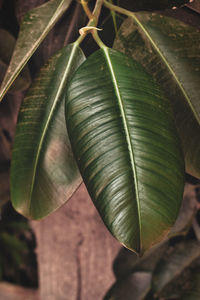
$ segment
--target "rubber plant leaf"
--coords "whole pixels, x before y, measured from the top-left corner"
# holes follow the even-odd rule
[[[3,29],[0,29],[0,46],[1,44],[0,51],[0,83],[2,82],[5,74],[7,70],[13,51],[14,50],[16,41],[14,37],[7,31]],[[10,90],[10,92],[17,92],[22,91],[28,88],[31,83],[31,78],[28,67],[27,65],[23,70],[20,75],[16,80]]]
[[[49,62],[41,71],[29,91],[20,110],[16,132],[12,156],[11,175],[11,198],[14,208],[20,213],[29,218],[36,219],[42,218],[50,213],[66,202],[82,181],[72,153],[66,129],[64,111],[64,94],[66,86],[74,71],[84,60],[84,56],[80,48],[75,44],[70,44],[51,58]]]
[[[0,102],[13,82],[25,65],[40,44],[53,26],[58,21],[69,6],[72,0],[52,0],[44,4],[29,11],[25,16],[21,24],[19,34],[13,54],[8,69],[1,86],[0,95]]]
[[[189,0],[138,0],[134,1],[130,0],[120,0],[118,5],[126,9],[134,11],[137,10],[159,10],[168,9],[172,8],[175,9],[186,4],[187,3],[189,3]]]
[[[200,79],[200,48],[199,44],[200,36],[200,31],[190,26],[172,18],[157,14],[144,13],[135,13],[133,17],[126,20],[123,24],[116,40],[114,44],[114,48],[122,51],[128,55],[134,58],[143,65],[146,69],[158,82],[162,87],[170,101],[174,111],[178,131],[181,138],[183,150],[185,155],[186,171],[195,177],[200,178],[200,144],[199,140],[200,130],[200,107],[199,103],[200,93],[199,85]]]
[[[74,75],[67,92],[66,103],[66,117],[69,135],[72,144],[72,148],[78,163],[84,181],[92,199],[106,225],[111,232],[122,244],[136,252],[142,253],[164,237],[175,220],[177,215],[182,197],[183,185],[183,162],[173,118],[168,103],[153,80],[138,63],[119,52],[105,47],[96,52],[83,63]]]

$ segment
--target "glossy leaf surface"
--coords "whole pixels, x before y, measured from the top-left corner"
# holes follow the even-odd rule
[[[69,199],[80,183],[81,179],[77,166],[74,160],[67,134],[64,115],[64,99],[63,95],[67,84],[76,68],[83,62],[84,58],[82,51],[78,48],[76,44],[71,44],[57,53],[41,71],[38,77],[30,89],[21,108],[18,121],[14,146],[12,159],[11,174],[11,196],[13,205],[17,211],[27,217],[36,219],[41,218],[53,211]]]
[[[127,247],[137,252],[143,252],[164,237],[175,220],[179,209],[183,187],[183,163],[173,119],[168,103],[152,79],[139,64],[121,53],[107,48],[103,48],[92,55],[87,60],[76,72],[70,84],[67,95],[66,116],[69,135],[78,164],[91,197],[107,227],[118,240]]]
[[[3,82],[1,86],[0,97],[0,101],[2,99],[8,89],[37,48],[53,26],[60,18],[69,6],[72,0],[52,0],[44,4],[29,11],[25,16],[20,27],[20,31],[12,58],[10,64]]]
[[[124,52],[128,55],[133,57],[143,65],[149,73],[153,75],[157,81],[161,84],[172,104],[175,115],[177,127],[180,135],[185,156],[186,167],[186,171],[196,177],[200,178],[200,144],[199,140],[200,128],[200,107],[199,103],[200,91],[199,87],[200,77],[200,50],[199,46],[200,32],[196,29],[174,19],[160,15],[148,13],[136,13],[135,21],[131,18],[126,20],[122,26],[114,47],[115,48]]]

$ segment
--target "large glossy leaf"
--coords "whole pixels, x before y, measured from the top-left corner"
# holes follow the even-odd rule
[[[2,99],[8,89],[32,55],[37,48],[50,30],[54,25],[60,18],[69,6],[72,0],[52,0],[42,5],[33,9],[28,12],[25,16],[20,27],[20,31],[15,48],[10,64],[3,82],[1,86],[0,97],[0,101]]]
[[[72,154],[71,149],[66,130],[64,114],[64,99],[63,95],[67,84],[76,68],[81,64],[84,59],[82,51],[78,48],[76,44],[71,44],[57,53],[41,71],[38,77],[30,89],[21,108],[18,121],[12,158],[11,175],[11,196],[13,205],[17,211],[27,217],[37,219],[43,217],[51,212],[65,202],[72,194],[81,182],[81,178]]]
[[[93,201],[108,228],[119,241],[129,248],[137,252],[143,252],[166,235],[176,218],[182,196],[183,182],[183,163],[173,119],[168,103],[152,79],[139,64],[121,53],[104,47],[92,55],[87,60],[77,71],[70,84],[67,95],[66,112],[68,130],[73,149],[84,180]]]
[[[171,102],[175,113],[177,127],[180,135],[185,156],[186,167],[186,171],[200,179],[200,144],[199,140],[200,128],[200,111],[199,100],[200,94],[199,85],[200,79],[199,56],[200,50],[199,46],[200,32],[196,29],[174,19],[160,15],[148,13],[137,13],[135,19],[136,23],[131,19],[127,19],[122,26],[114,47],[133,57],[138,61],[143,64],[149,73],[153,75],[162,86]]]
[[[189,0],[134,0],[136,1],[130,0],[121,0],[119,1],[118,1],[120,6],[129,10],[161,10],[169,8],[176,8],[181,6],[189,2]]]

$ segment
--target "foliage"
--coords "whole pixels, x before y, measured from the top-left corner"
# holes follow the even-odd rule
[[[199,286],[199,279],[196,278],[199,271],[200,258],[199,253],[199,241],[191,239],[189,236],[179,236],[170,239],[149,251],[143,258],[139,258],[129,251],[124,249],[118,255],[114,263],[115,269],[117,276],[117,281],[105,296],[104,300],[119,300],[124,299],[128,300],[169,299],[199,299],[199,290],[197,287],[197,280]],[[193,296],[195,298],[189,298]]]
[[[20,110],[12,155],[11,174],[11,200],[17,211],[30,218],[39,219],[52,212],[69,199],[83,179],[92,199],[108,229],[121,243],[137,253],[142,254],[154,245],[165,238],[177,217],[182,198],[184,185],[184,159],[187,172],[199,177],[199,156],[200,146],[198,138],[200,120],[198,83],[199,79],[199,32],[189,26],[154,13],[133,13],[135,9],[164,9],[174,7],[174,1],[135,1],[134,8],[131,1],[87,1],[81,0],[82,7],[89,20],[88,24],[82,24],[79,37],[51,57],[35,79],[27,93]],[[27,13],[23,19],[12,58],[2,84],[1,99],[12,83],[50,30],[63,14],[74,6],[76,1],[60,0],[52,0]],[[110,20],[114,21],[113,29],[118,30],[118,26],[126,16],[130,18],[122,24],[121,30],[117,32],[113,50],[103,43],[104,33],[97,35],[102,23],[105,31]],[[83,52],[88,56],[90,46],[94,41],[101,48],[85,59]],[[71,16],[70,31],[73,31],[74,20],[84,14],[81,10],[77,17],[77,13]],[[85,37],[91,34],[94,39],[87,45]],[[175,1],[178,6],[189,1]],[[113,41],[106,36],[105,40],[109,40],[109,46]]]
[[[0,281],[8,281],[13,283],[31,287],[37,287],[37,264],[35,258],[34,250],[35,246],[35,242],[33,234],[28,224],[27,220],[18,214],[13,209],[9,203],[6,205],[4,205],[1,211],[0,228]]]
[[[198,187],[194,192],[194,186],[187,184],[185,190],[185,194],[180,212],[177,220],[169,235],[169,238],[163,241],[159,244],[153,247],[141,257],[139,257],[127,249],[122,248],[116,258],[113,265],[113,269],[116,279],[116,281],[105,296],[105,300],[113,299],[119,300],[123,299],[130,300],[142,300],[173,299],[177,300],[188,299],[199,299],[199,278],[198,276],[200,259],[199,246],[199,234],[200,230],[199,225],[199,205],[197,201],[198,191]]]

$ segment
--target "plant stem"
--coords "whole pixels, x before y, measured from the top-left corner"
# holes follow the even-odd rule
[[[134,13],[130,11],[115,5],[111,3],[106,0],[104,0],[104,3],[103,3],[108,9],[118,12],[118,13],[133,17],[134,15]]]
[[[91,25],[96,27],[98,23],[99,16],[101,12],[102,6],[104,2],[104,0],[97,0],[95,6],[93,13],[93,23],[90,24],[93,24]],[[106,47],[104,43],[103,43],[99,37],[97,30],[98,29],[93,29],[92,32],[93,37],[95,41],[96,41],[100,48],[102,48]]]
[[[92,35],[94,39],[101,49],[102,48],[107,48],[107,47],[100,38],[96,29],[92,30]]]
[[[99,17],[102,7],[102,6],[104,2],[104,0],[97,0],[95,6],[93,13],[93,21],[94,21],[93,25],[89,25],[92,26],[97,26]]]
[[[88,1],[86,0],[81,0],[81,2],[80,2],[83,8],[83,9],[88,17],[90,21],[93,17],[93,15],[88,6]]]
[[[87,2],[86,0],[81,0],[81,3],[84,9],[84,10],[89,18],[89,22],[88,22],[87,26],[83,27],[82,30],[83,33],[80,36],[75,43],[79,45],[83,40],[85,37],[89,32],[92,33],[93,37],[97,43],[100,47],[105,47],[105,46],[98,36],[97,30],[95,27],[97,26],[99,18],[104,0],[97,0],[93,11],[92,14],[88,7]]]

